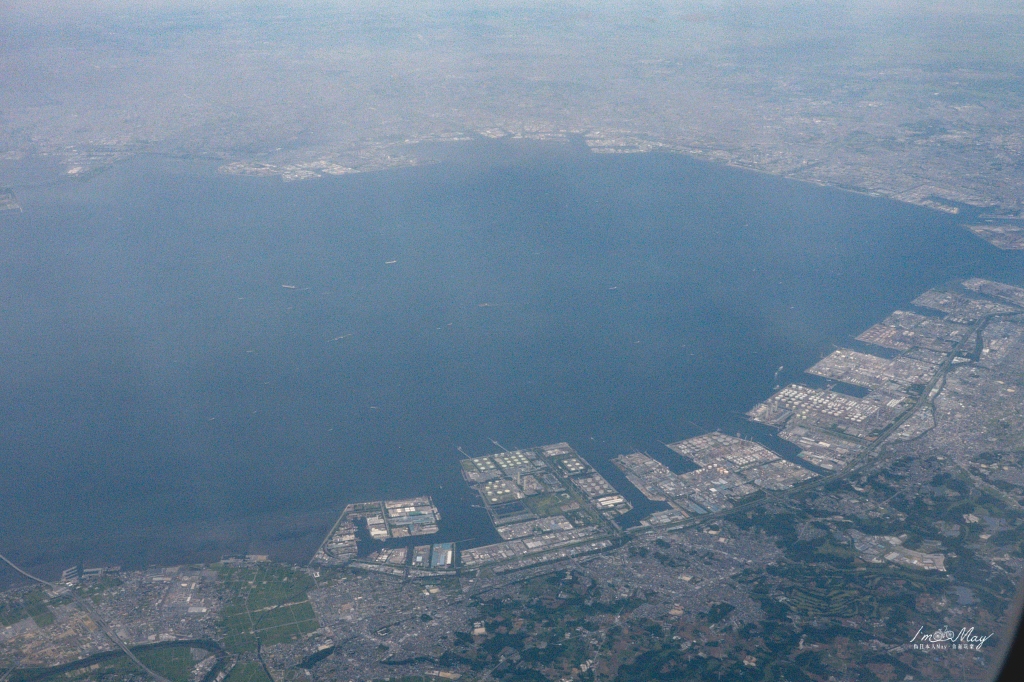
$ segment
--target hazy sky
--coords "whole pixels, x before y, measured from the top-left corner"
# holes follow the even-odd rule
[[[1024,172],[1017,160],[1023,113],[1018,82],[1024,29],[1020,4],[980,3],[810,2],[390,2],[224,2],[95,0],[83,2],[0,0],[0,106],[0,159],[42,153],[70,169],[98,167],[141,150],[208,156],[239,162],[302,163],[328,159],[350,167],[363,150],[387,144],[496,131],[510,133],[588,133],[599,137],[637,135],[672,149],[722,155],[721,159],[781,174],[811,166],[819,170],[813,180],[899,194],[927,185],[949,199],[1012,207],[1024,193]]]

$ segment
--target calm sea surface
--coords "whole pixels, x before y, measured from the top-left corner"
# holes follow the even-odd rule
[[[639,448],[672,463],[663,444],[714,429],[757,435],[741,416],[776,383],[799,379],[801,370],[931,286],[964,276],[1024,281],[1024,254],[1000,252],[957,227],[959,219],[914,207],[665,155],[594,156],[554,149],[512,150],[501,145],[480,145],[433,166],[293,183],[218,175],[213,167],[143,157],[87,180],[19,190],[25,213],[0,217],[0,551],[48,574],[74,563],[175,563],[243,552],[266,552],[287,560],[307,560],[343,505],[362,500],[430,493],[441,504],[444,538],[481,544],[497,538],[458,472],[459,448],[474,456],[507,448],[567,440],[636,500],[608,459]]]

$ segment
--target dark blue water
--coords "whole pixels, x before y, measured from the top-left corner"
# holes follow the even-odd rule
[[[78,561],[138,564],[214,558],[227,553],[263,551],[294,560],[307,559],[344,503],[430,493],[442,504],[444,539],[484,542],[496,537],[458,473],[459,446],[472,455],[493,451],[492,438],[509,448],[567,440],[611,478],[610,457],[636,448],[669,458],[662,444],[714,429],[753,434],[741,414],[769,394],[779,365],[781,383],[927,288],[957,277],[982,276],[1018,283],[1024,278],[1023,254],[999,252],[936,212],[665,155],[594,156],[558,149],[513,150],[482,144],[433,166],[296,183],[218,175],[207,166],[144,157],[88,180],[19,191],[26,213],[0,217],[0,546],[11,556],[49,572]]]

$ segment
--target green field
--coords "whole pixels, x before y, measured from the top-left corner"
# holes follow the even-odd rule
[[[295,640],[319,627],[314,611],[308,601],[307,591],[314,586],[312,579],[304,573],[285,567],[268,565],[255,567],[219,567],[220,576],[231,596],[223,612],[220,624],[227,650],[239,653],[256,649],[257,639],[265,646]]]
[[[55,622],[55,616],[47,607],[44,603],[40,602],[26,604],[26,611],[32,618],[38,627],[45,627]]]
[[[561,507],[570,503],[575,500],[567,499],[553,493],[528,496],[524,501],[531,511],[541,517],[547,517],[562,514]]]
[[[139,679],[140,670],[136,664],[119,651],[112,655],[106,654],[100,655],[110,657],[90,665],[90,659],[73,664],[70,670],[63,666],[59,666],[54,669],[26,669],[15,672],[11,677],[11,682],[46,682],[52,680],[102,680],[106,682],[119,682]],[[190,646],[178,646],[156,645],[133,648],[133,652],[145,665],[173,682],[189,682],[190,672],[196,663],[192,658]]]
[[[563,515],[576,526],[593,525],[599,523],[599,519],[594,515],[588,502],[571,491],[564,493],[553,493],[541,494],[525,498],[524,502],[531,511],[541,517]],[[562,512],[561,507],[572,504],[574,502],[578,503],[580,508],[572,511]]]
[[[136,650],[134,653],[143,664],[166,677],[173,682],[188,682],[191,669],[195,665],[189,648],[183,647],[161,648]]]
[[[9,626],[29,617],[20,604],[5,603],[0,605],[0,626]]]
[[[232,669],[225,682],[273,682],[266,674],[262,667],[257,663],[241,663]]]
[[[45,627],[53,623],[55,619],[53,614],[46,605],[46,595],[40,590],[34,590],[22,595],[20,602],[12,602],[0,604],[0,625],[7,626],[12,625],[26,618],[31,617],[39,627]]]

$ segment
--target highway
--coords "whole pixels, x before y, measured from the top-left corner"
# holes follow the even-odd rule
[[[131,660],[142,670],[158,682],[172,682],[166,678],[152,670],[140,661],[125,643],[121,640],[107,623],[99,616],[88,602],[81,598],[71,589],[69,592],[76,605],[84,611],[102,630],[108,639],[125,653],[127,657]],[[0,553],[0,559],[14,570],[23,576],[35,582],[54,590],[59,590],[58,586],[40,578],[24,570]]]
[[[880,461],[873,457],[892,434],[920,409],[933,401],[940,391],[946,376],[954,365],[953,361],[966,344],[974,341],[977,333],[982,330],[994,318],[1006,316],[1016,316],[1022,313],[1000,313],[985,316],[970,327],[970,331],[963,340],[956,345],[914,404],[885,429],[850,462],[843,468],[835,472],[814,478],[785,490],[775,491],[764,491],[765,495],[755,500],[713,513],[692,517],[680,523],[651,527],[638,526],[625,531],[630,535],[639,535],[681,530],[690,527],[703,525],[713,520],[725,517],[742,510],[760,506],[771,500],[786,498],[809,489],[821,487],[837,479],[847,477],[862,470]]]

